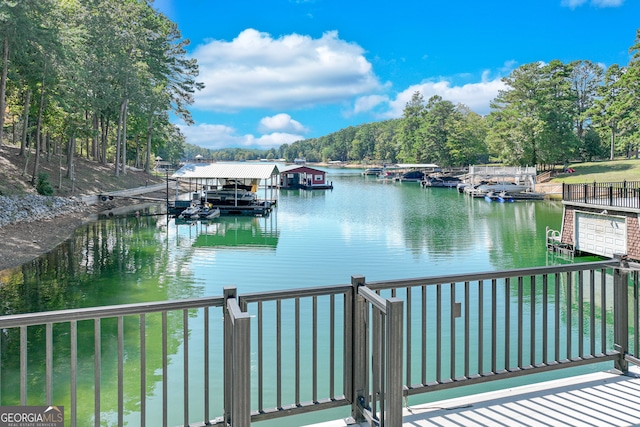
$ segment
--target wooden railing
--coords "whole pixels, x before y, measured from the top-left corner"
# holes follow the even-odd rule
[[[212,425],[248,426],[251,422],[290,416],[331,408],[349,407],[353,420],[383,426],[401,426],[403,396],[606,361],[623,373],[640,360],[639,266],[623,259],[545,267],[388,281],[368,282],[361,276],[353,276],[350,284],[239,295],[235,288],[227,288],[222,297],[0,316],[0,384],[4,393],[0,398],[0,405],[55,404],[64,406],[70,425],[153,425]],[[162,348],[155,348],[148,337],[159,334]],[[106,391],[105,382],[113,381],[115,392]],[[19,392],[8,395],[9,384],[15,384]],[[92,402],[90,414],[78,413]]]

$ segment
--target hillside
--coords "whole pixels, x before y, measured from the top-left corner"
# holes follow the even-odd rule
[[[577,183],[607,182],[640,181],[640,159],[621,159],[619,160],[594,162],[576,163],[570,165],[569,167],[575,170],[573,173],[559,173],[551,180],[552,182],[572,184]]]
[[[54,189],[54,195],[66,197],[88,194],[97,194],[103,192],[132,188],[154,183],[160,183],[164,181],[161,177],[155,177],[147,174],[142,171],[128,169],[126,175],[115,176],[114,165],[102,165],[96,162],[80,158],[75,158],[75,187],[70,179],[66,178],[66,156],[52,155],[48,161],[45,154],[40,160],[39,171],[48,174],[51,185]],[[4,144],[0,150],[0,195],[35,194],[36,190],[30,183],[33,170],[34,160],[33,153],[28,160],[19,155],[19,147]],[[23,175],[26,161],[27,163],[27,172]]]
[[[100,203],[90,206],[80,206],[68,212],[53,212],[51,218],[29,221],[13,222],[0,226],[0,272],[5,269],[19,266],[49,251],[71,236],[77,227],[93,218],[95,214],[108,211],[117,207],[138,203],[132,199],[123,198],[105,203]],[[39,170],[48,174],[50,183],[54,189],[54,195],[66,197],[92,194],[138,187],[148,184],[164,182],[164,179],[148,175],[140,171],[128,170],[127,175],[115,177],[113,165],[106,166],[83,159],[76,159],[75,166],[76,184],[73,192],[71,180],[64,178],[67,169],[59,166],[65,159],[53,155],[49,161],[43,156],[41,160]],[[0,196],[25,195],[36,194],[36,190],[30,183],[33,164],[33,157],[29,160],[27,174],[22,176],[26,160],[19,155],[19,148],[5,145],[0,150]]]

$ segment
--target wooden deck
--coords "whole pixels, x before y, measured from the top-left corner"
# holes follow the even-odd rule
[[[580,376],[517,387],[413,406],[405,409],[403,416],[403,427],[490,426],[581,426],[640,426],[640,378],[620,375],[612,372],[600,372]],[[348,424],[347,419],[311,425],[307,427],[341,427],[359,424]]]

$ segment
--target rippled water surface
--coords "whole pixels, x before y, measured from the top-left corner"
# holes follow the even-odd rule
[[[536,266],[554,263],[545,249],[545,227],[560,228],[562,209],[561,203],[537,201],[509,203],[493,203],[459,194],[455,189],[423,188],[418,184],[386,182],[362,176],[358,170],[329,170],[328,179],[334,182],[334,190],[287,190],[280,193],[277,207],[269,218],[223,217],[210,223],[178,224],[162,215],[105,219],[78,229],[74,238],[34,262],[25,264],[13,278],[10,269],[2,280],[25,286],[27,291],[38,282],[38,287],[56,281],[56,288],[4,307],[7,313],[220,295],[224,286],[237,286],[240,293],[279,289],[349,283],[351,275],[363,275],[370,281]]]

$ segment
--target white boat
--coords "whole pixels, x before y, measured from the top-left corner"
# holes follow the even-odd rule
[[[224,189],[208,190],[205,193],[205,202],[215,205],[248,205],[254,203],[257,198],[256,194],[249,190],[238,188],[228,189],[230,188],[222,188]]]
[[[520,185],[512,183],[489,183],[487,184],[482,184],[476,187],[479,192],[484,193],[492,192],[499,193],[505,191],[511,193],[519,193],[531,190],[531,187],[527,185]]]
[[[428,176],[422,181],[422,185],[426,187],[446,187],[450,188],[457,187],[460,182],[461,182],[460,178],[452,176],[445,175],[443,176]]]
[[[199,218],[200,210],[201,210],[199,206],[195,205],[191,205],[191,206],[184,210],[179,214],[178,218],[182,219],[195,220]]]
[[[373,175],[377,176],[381,174],[383,171],[383,169],[379,167],[371,167],[373,168],[368,168],[364,170],[363,175]]]
[[[199,218],[203,220],[209,220],[214,219],[220,216],[220,210],[219,208],[215,208],[205,207],[205,208],[201,210],[199,214]]]

